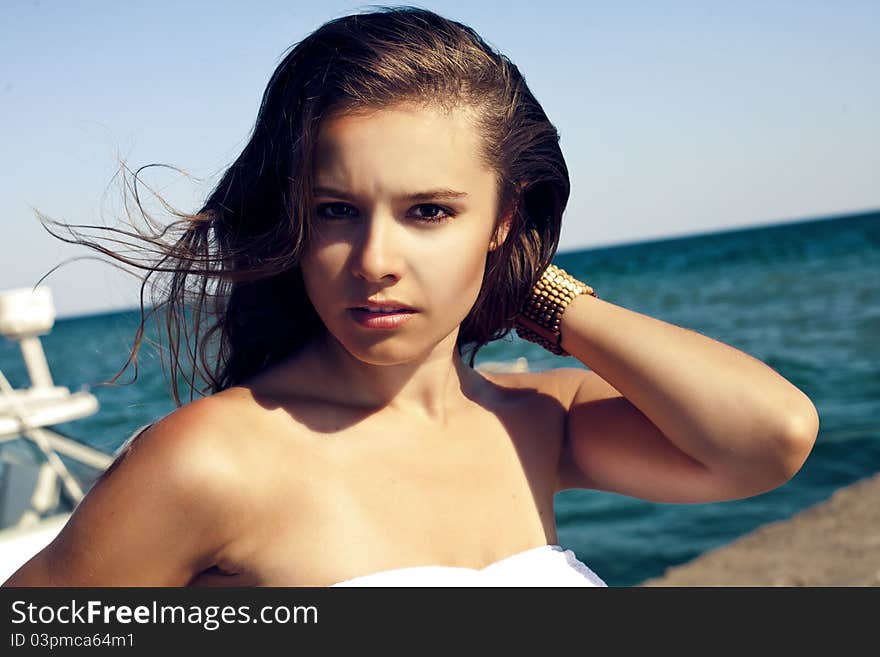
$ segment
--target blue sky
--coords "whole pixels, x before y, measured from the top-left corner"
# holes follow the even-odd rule
[[[573,184],[560,247],[564,250],[810,218],[880,208],[880,1],[824,2],[489,2],[429,2],[421,5],[472,26],[518,65],[560,133]],[[91,252],[59,243],[40,227],[31,208],[70,222],[113,224],[121,213],[119,187],[112,180],[120,156],[133,166],[159,161],[185,169],[198,181],[158,173],[148,178],[176,205],[191,211],[241,149],[253,124],[262,91],[283,51],[327,20],[366,7],[365,3],[280,1],[230,2],[76,2],[6,1],[0,26],[0,227],[0,290],[31,285],[62,259]],[[84,260],[66,266],[48,278],[60,316],[133,306],[136,284],[108,265]]]

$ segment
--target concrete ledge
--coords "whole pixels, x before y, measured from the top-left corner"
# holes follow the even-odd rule
[[[708,552],[685,564],[668,569],[663,576],[647,580],[637,586],[880,586],[880,474],[876,474],[837,491],[826,501],[809,508],[788,519],[765,525],[727,545]]]

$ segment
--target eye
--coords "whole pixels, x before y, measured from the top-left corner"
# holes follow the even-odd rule
[[[319,217],[327,219],[344,219],[357,216],[357,211],[354,207],[344,203],[337,202],[318,205],[316,211]]]
[[[414,207],[415,211],[419,209],[420,213],[416,215],[418,219],[428,223],[435,223],[445,221],[453,217],[455,213],[447,208],[432,204],[422,204]]]

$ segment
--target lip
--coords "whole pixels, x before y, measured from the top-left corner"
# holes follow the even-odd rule
[[[373,329],[390,330],[396,329],[409,321],[417,312],[411,309],[406,309],[390,312],[373,312],[356,307],[347,309],[349,313],[357,323],[364,327]],[[399,306],[388,304],[387,308],[399,308]]]
[[[367,299],[358,302],[349,308],[354,309],[370,307],[370,308],[391,309],[407,311],[415,311],[415,309],[403,303],[392,300],[371,300]]]

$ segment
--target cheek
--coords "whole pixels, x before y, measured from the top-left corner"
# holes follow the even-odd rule
[[[350,246],[339,240],[335,241],[325,240],[317,240],[304,252],[301,262],[305,272],[306,268],[316,273],[321,273],[337,271],[342,268],[344,262],[350,250]]]
[[[317,311],[327,302],[332,295],[333,280],[338,280],[340,267],[338,262],[339,258],[334,256],[333,248],[318,248],[305,253],[300,263],[305,290]]]
[[[487,254],[485,250],[470,244],[466,250],[459,247],[458,252],[437,252],[431,278],[434,295],[439,307],[459,315],[458,320],[464,319],[476,300],[482,284]]]

